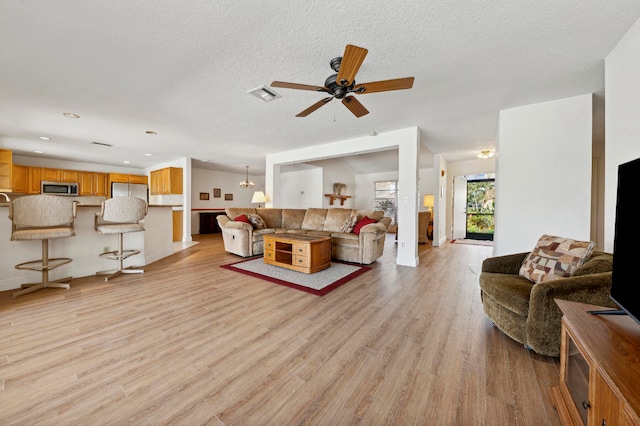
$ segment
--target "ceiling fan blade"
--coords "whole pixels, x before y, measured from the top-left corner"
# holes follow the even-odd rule
[[[327,97],[317,102],[295,116],[298,117],[305,117],[311,113],[315,111],[333,99],[333,97]]]
[[[358,84],[350,91],[360,94],[364,94],[396,90],[409,89],[413,87],[414,77],[406,77],[408,78],[403,78],[388,80],[372,82],[368,83]]]
[[[352,45],[347,45],[343,54],[336,80],[337,83],[343,86],[350,86],[353,82],[356,75],[368,52],[368,50],[363,48]]]
[[[351,96],[346,96],[341,102],[358,118],[363,116],[369,113],[369,112],[355,97]]]
[[[292,83],[277,81],[273,81],[271,84],[272,87],[285,88],[303,90],[328,92],[327,88],[320,86],[309,85],[303,84]]]

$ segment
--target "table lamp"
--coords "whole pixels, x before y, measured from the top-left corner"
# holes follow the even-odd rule
[[[266,197],[263,191],[258,191],[254,192],[251,202],[252,203],[262,203],[267,201]],[[262,207],[260,206],[262,205],[258,204],[258,208]]]
[[[428,208],[429,211],[433,213],[434,199],[434,195],[432,194],[428,194],[423,196],[423,206]]]

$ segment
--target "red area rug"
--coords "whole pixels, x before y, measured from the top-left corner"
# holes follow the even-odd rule
[[[330,268],[311,274],[307,274],[271,265],[265,264],[263,260],[262,256],[252,258],[229,264],[221,265],[222,268],[252,276],[267,281],[310,293],[318,296],[322,296],[348,282],[371,269],[368,266],[332,261]]]

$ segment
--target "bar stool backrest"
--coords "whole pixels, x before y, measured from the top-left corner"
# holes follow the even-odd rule
[[[101,217],[103,221],[121,223],[135,223],[145,218],[148,210],[148,206],[146,201],[136,197],[120,196],[105,200],[102,204],[102,208]]]
[[[22,228],[44,228],[64,225],[73,228],[73,224],[76,213],[76,203],[72,200],[62,196],[46,195],[30,195],[14,199],[9,205],[9,217],[12,221],[14,230]]]

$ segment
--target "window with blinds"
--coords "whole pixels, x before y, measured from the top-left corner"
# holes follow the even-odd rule
[[[374,182],[374,195],[373,210],[381,210],[385,212],[385,216],[392,218],[392,224],[396,224],[397,220],[398,193],[398,180],[392,181],[380,181]]]

